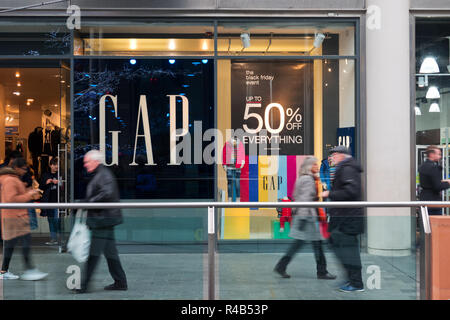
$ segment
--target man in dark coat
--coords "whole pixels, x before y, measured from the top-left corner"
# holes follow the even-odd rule
[[[442,168],[439,162],[441,160],[442,156],[441,150],[436,146],[430,145],[426,150],[427,159],[419,168],[419,176],[421,191],[418,198],[422,201],[442,201],[441,191],[450,188],[449,180],[442,180]],[[441,215],[442,212],[441,208],[428,208],[429,215]]]
[[[108,290],[127,290],[127,281],[126,276],[121,264],[116,246],[114,231],[114,227],[123,222],[122,214],[120,209],[90,209],[87,214],[86,225],[91,229],[92,235],[89,256],[86,263],[84,279],[82,281],[80,289],[76,290],[77,293],[83,293],[87,291],[88,285],[101,254],[105,255],[107,262],[109,271],[115,282],[103,289]],[[103,165],[103,155],[97,150],[90,150],[84,157],[84,166],[89,174],[94,174],[86,189],[86,202],[120,202],[120,197],[119,190],[115,178],[108,168]]]
[[[347,271],[348,281],[338,289],[344,292],[365,291],[362,279],[362,266],[360,256],[360,251],[358,237],[364,231],[363,214],[362,208],[330,208],[330,214],[329,231],[331,234],[331,242],[337,257]],[[331,191],[326,191],[321,194],[324,198],[328,197],[332,201],[362,201],[361,178],[361,174],[362,170],[358,163],[351,157],[350,152],[345,146],[337,146],[331,150],[332,160],[337,167],[333,181]]]

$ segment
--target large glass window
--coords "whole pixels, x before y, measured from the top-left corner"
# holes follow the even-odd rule
[[[2,17],[0,21],[0,55],[40,56],[47,55],[65,55],[70,53],[71,44],[72,40],[70,30],[67,29],[65,20],[49,20],[43,21],[36,17],[28,18],[25,20],[10,19]]]
[[[212,128],[214,123],[214,100],[213,61],[202,59],[76,59],[75,63],[74,78],[74,130],[75,188],[75,199],[82,199],[87,181],[83,167],[83,156],[88,150],[95,148],[106,151],[106,164],[111,166],[118,179],[122,199],[213,199],[214,167],[197,160],[195,153],[197,148],[203,149],[205,143],[202,138],[202,131]],[[175,139],[175,133],[179,137],[172,143],[171,137]]]
[[[218,26],[218,46],[217,50],[219,55],[235,55],[239,56],[254,55],[274,55],[278,56],[283,55],[287,56],[298,55],[320,55],[324,54],[333,55],[355,55],[355,32],[353,23],[337,22],[300,22],[296,21],[288,22],[236,22],[220,22]],[[330,43],[338,43],[338,45],[333,47],[333,51],[326,51],[322,52],[322,44],[326,45]]]
[[[74,46],[74,55],[102,55],[125,56],[203,56],[213,55],[214,51],[214,32],[213,23],[192,23],[148,22],[136,22],[131,25],[127,22],[114,21],[114,25],[109,22],[95,23],[88,23],[75,33]]]

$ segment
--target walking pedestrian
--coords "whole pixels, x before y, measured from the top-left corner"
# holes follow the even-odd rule
[[[27,209],[1,209],[3,244],[3,256],[2,267],[0,273],[0,279],[18,279],[18,276],[9,271],[9,267],[14,249],[18,242],[22,242],[22,251],[25,264],[26,270],[20,278],[23,280],[39,280],[45,278],[48,274],[40,271],[33,266],[31,259],[31,239],[30,218]],[[1,201],[5,203],[23,203],[39,199],[41,196],[37,190],[33,189],[26,190],[24,183],[20,179],[27,171],[28,167],[25,159],[21,158],[17,158],[12,162],[11,167],[5,167],[0,170]]]
[[[294,213],[291,230],[289,236],[294,240],[283,257],[279,261],[273,270],[284,278],[290,278],[286,271],[288,265],[291,261],[293,257],[304,244],[307,240],[312,242],[315,256],[317,272],[317,279],[333,280],[337,276],[330,274],[327,270],[327,266],[322,244],[323,237],[320,232],[317,208],[296,208],[292,211]],[[295,202],[307,202],[318,201],[319,194],[316,186],[316,182],[319,178],[318,172],[319,172],[318,160],[314,157],[306,157],[300,168],[298,177],[295,184],[294,195]]]
[[[85,266],[84,275],[82,280],[80,289],[75,290],[76,293],[83,293],[87,292],[89,283],[101,254],[105,255],[107,262],[109,271],[114,281],[114,283],[105,287],[105,290],[128,290],[126,276],[121,264],[116,246],[114,231],[114,227],[123,222],[122,214],[120,209],[89,209],[87,215],[86,223],[90,230],[92,235],[89,256]],[[91,150],[84,155],[84,166],[88,173],[94,175],[86,187],[86,202],[120,202],[119,190],[115,178],[108,168],[103,165],[104,161],[102,152],[96,150]]]
[[[347,272],[348,281],[339,288],[340,291],[347,292],[357,292],[364,291],[364,287],[362,279],[362,267],[358,237],[363,231],[363,212],[362,208],[330,208],[330,217],[329,228],[331,243],[337,257]],[[337,146],[331,150],[333,163],[336,165],[336,170],[332,185],[331,191],[326,191],[322,193],[323,199],[327,197],[332,201],[362,201],[361,180],[361,167],[351,155],[349,149],[344,146]]]
[[[419,201],[442,201],[442,191],[450,188],[450,180],[446,179],[442,179],[442,167],[439,163],[442,157],[441,149],[431,144],[425,151],[427,158],[423,164],[418,169],[421,190],[419,194]],[[442,209],[438,208],[428,207],[428,211],[429,215],[442,215]]]

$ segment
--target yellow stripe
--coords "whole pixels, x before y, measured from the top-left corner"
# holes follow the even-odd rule
[[[224,239],[250,239],[250,219],[249,208],[225,208],[224,227]]]
[[[267,176],[269,169],[269,157],[267,156],[258,156],[258,186],[259,184],[258,192],[258,196],[259,202],[268,202],[268,191],[269,190],[265,189],[265,185],[267,182]]]

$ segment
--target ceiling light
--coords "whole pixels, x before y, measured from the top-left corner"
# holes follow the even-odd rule
[[[247,48],[250,47],[251,43],[250,42],[250,35],[247,33],[241,33],[241,36],[240,34],[241,41],[243,48]]]
[[[430,105],[429,112],[440,112],[440,109],[438,104],[437,103],[433,103]]]
[[[176,48],[175,40],[171,39],[169,40],[169,44],[168,46],[169,50],[175,50]]]
[[[137,40],[135,39],[130,39],[130,43],[129,46],[130,50],[136,50],[137,48]]]
[[[322,33],[316,33],[315,38],[313,45],[315,48],[319,48],[322,44],[325,38],[325,35]]]
[[[26,106],[28,106],[32,105],[31,104],[28,100],[26,104],[28,105]]]
[[[19,81],[17,84],[18,87],[21,87],[21,83]]]
[[[439,73],[439,68],[435,58],[431,57],[426,57],[428,58],[425,58],[421,65],[419,73]]]
[[[436,86],[431,86],[428,90],[426,94],[426,98],[429,99],[439,99],[440,97],[439,91]]]
[[[416,105],[415,108],[415,115],[419,116],[422,115],[421,112],[420,108]]]
[[[20,92],[16,91],[14,91],[13,94],[19,96],[20,96]]]
[[[172,64],[176,63],[175,62],[175,59],[169,59],[169,63]]]
[[[428,75],[424,75],[426,76],[422,76],[418,77],[418,87],[420,87],[420,88],[428,86]]]
[[[15,75],[16,78],[19,78],[20,77],[20,73],[18,72],[16,72]]]
[[[30,103],[34,102],[34,99],[33,98],[29,98],[28,97],[27,102],[32,102]]]
[[[135,60],[137,59],[131,59],[129,60],[130,64],[135,65],[137,61]]]
[[[208,44],[206,40],[204,42],[203,40],[202,50],[208,50]]]

